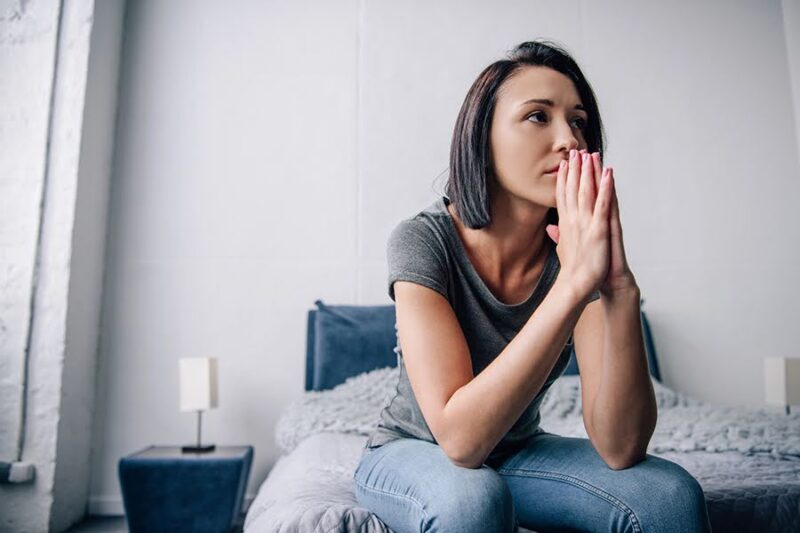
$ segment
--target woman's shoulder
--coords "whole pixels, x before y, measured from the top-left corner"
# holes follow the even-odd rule
[[[443,250],[444,240],[440,230],[429,220],[417,218],[409,218],[403,220],[397,224],[391,232],[387,244],[387,248],[390,254],[394,251],[401,253],[420,252],[428,250]]]
[[[387,259],[389,275],[388,295],[394,300],[393,285],[394,281],[410,281],[424,285],[441,293],[445,298],[449,298],[449,282],[451,265],[446,235],[447,229],[441,225],[448,220],[442,220],[435,206],[429,206],[428,208],[399,222],[391,232],[387,245]]]
[[[439,247],[445,244],[448,233],[446,225],[449,214],[443,201],[438,199],[422,210],[398,222],[390,233],[389,242],[390,246],[394,243],[400,246],[406,246],[416,243]]]

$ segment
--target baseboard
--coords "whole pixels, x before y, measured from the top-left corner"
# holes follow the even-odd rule
[[[90,496],[88,504],[88,514],[91,516],[124,516],[124,506],[120,495],[109,495],[105,496]],[[242,512],[245,514],[256,495],[252,494],[247,494],[244,499]]]
[[[88,514],[91,516],[124,516],[124,508],[121,496],[90,496],[88,504]]]

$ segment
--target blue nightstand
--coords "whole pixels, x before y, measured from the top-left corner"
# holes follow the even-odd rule
[[[231,447],[219,446],[211,453],[182,453],[180,447],[152,446],[119,460],[118,471],[127,521],[131,532],[156,532],[161,531],[198,533],[202,532],[227,533],[240,526],[242,503],[253,456],[253,446]]]

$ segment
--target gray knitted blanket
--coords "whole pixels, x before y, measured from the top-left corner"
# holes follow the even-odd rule
[[[800,413],[786,414],[759,408],[717,406],[689,397],[653,380],[659,414],[656,428],[648,448],[649,454],[670,451],[737,451],[747,455],[766,454],[779,458],[800,460]],[[344,383],[330,390],[305,392],[302,398],[290,404],[283,412],[276,425],[276,443],[284,453],[289,453],[306,437],[319,432],[338,432],[368,436],[377,423],[380,412],[394,393],[398,377],[398,368],[379,369],[350,378]],[[541,427],[549,432],[564,436],[589,438],[583,426],[579,376],[565,375],[557,379],[546,394],[541,407]]]

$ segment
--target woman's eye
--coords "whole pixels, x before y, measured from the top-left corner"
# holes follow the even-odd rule
[[[586,126],[586,122],[587,121],[582,118],[577,118],[572,122],[576,123],[576,127],[581,130],[583,130]]]
[[[527,117],[529,121],[532,117],[545,117],[545,115],[543,112],[539,111],[533,113]],[[537,120],[533,122],[540,122]]]
[[[546,114],[540,111],[537,111],[527,116],[527,119],[537,123],[546,121],[547,119]],[[587,121],[581,117],[576,117],[572,122],[578,129],[583,130],[585,129]]]

